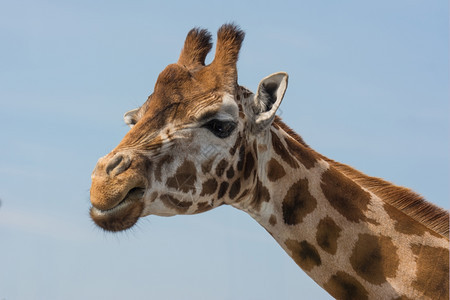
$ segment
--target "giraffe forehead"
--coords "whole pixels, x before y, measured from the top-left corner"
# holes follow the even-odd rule
[[[216,103],[216,107],[212,108],[211,113],[216,115],[217,118],[224,119],[228,119],[232,118],[235,121],[238,116],[238,114],[239,108],[236,102],[236,101],[232,95],[228,93],[225,93],[222,98],[220,103]]]
[[[171,64],[164,69],[158,77],[153,93],[144,104],[139,111],[142,121],[155,123],[151,128],[158,129],[169,123],[184,124],[199,122],[210,117],[216,117],[223,120],[232,119],[236,121],[238,117],[244,117],[238,113],[243,109],[237,102],[241,103],[244,97],[248,97],[252,93],[239,85],[231,86],[224,86],[223,82],[214,73],[204,69],[196,71],[189,70],[184,66],[177,64]]]
[[[210,83],[211,80],[204,80],[204,76],[199,77],[184,68],[174,64],[167,67],[160,75],[155,86],[154,92],[143,106],[145,110],[143,114],[143,118],[151,119],[155,118],[159,115],[167,122],[181,121],[183,123],[201,120],[216,114],[220,117],[224,118],[231,116],[237,116],[239,109],[234,96],[227,92]]]

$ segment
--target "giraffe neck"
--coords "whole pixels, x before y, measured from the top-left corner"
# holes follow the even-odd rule
[[[327,159],[318,154],[275,123],[269,134],[260,140],[255,150],[259,165],[253,197],[233,205],[247,212],[267,230],[280,245],[309,276],[336,298],[361,299],[393,299],[398,297],[417,298],[448,299],[448,283],[449,249],[448,240],[402,212],[343,173]]]

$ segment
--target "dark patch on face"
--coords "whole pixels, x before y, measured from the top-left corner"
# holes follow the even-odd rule
[[[319,222],[316,235],[316,240],[319,246],[325,251],[331,254],[335,254],[337,250],[337,240],[340,236],[341,228],[329,217],[325,217]]]
[[[274,182],[283,177],[287,174],[286,173],[283,167],[278,162],[275,158],[273,158],[268,162],[267,167],[267,175],[270,181]]]
[[[321,265],[321,259],[319,254],[316,248],[305,240],[300,242],[295,240],[289,239],[285,243],[286,247],[292,252],[292,257],[297,264],[305,271],[312,271],[313,267]]]
[[[423,293],[423,295],[432,299],[449,299],[449,250],[445,248],[420,245],[417,244],[412,246],[413,253],[416,257],[417,268],[416,271],[416,278],[412,284],[414,288]]]
[[[255,165],[255,161],[253,156],[251,152],[248,152],[246,155],[245,159],[244,174],[244,179],[248,179],[249,178],[252,171]]]
[[[255,189],[252,200],[250,204],[255,210],[259,211],[263,202],[269,202],[270,200],[270,194],[267,188],[263,185],[259,179],[257,179],[257,181]]]
[[[228,188],[229,184],[229,183],[225,181],[221,183],[218,194],[218,199],[222,198],[225,194]]]
[[[376,236],[368,234],[359,234],[359,237],[354,247],[353,252],[350,258],[350,262],[356,273],[364,279],[373,284],[379,285],[386,282],[386,278],[390,278],[395,277],[399,263],[399,258],[397,252],[397,248],[389,237],[383,236]]]
[[[365,191],[349,178],[336,171],[332,166],[331,168],[322,175],[322,181],[321,185],[323,193],[332,206],[349,221],[353,222],[366,221],[367,219],[364,214],[370,201],[370,194]]]
[[[338,271],[337,273],[330,278],[328,282],[323,285],[324,289],[332,296],[337,299],[356,299],[361,300],[368,299],[368,292],[360,282],[352,276],[347,273],[342,271]]]
[[[286,149],[279,138],[278,137],[273,131],[271,131],[272,141],[272,146],[275,152],[287,163],[293,168],[298,168],[299,166],[297,162],[292,158],[292,156]]]
[[[294,155],[301,163],[303,165],[308,169],[312,168],[315,164],[317,161],[312,151],[309,149],[301,145],[301,144],[290,138],[286,138],[285,140],[288,148],[292,155]]]
[[[195,213],[202,213],[207,211],[213,208],[210,203],[206,202],[200,202],[202,203],[198,203],[197,210],[196,209]]]
[[[239,134],[234,145],[229,151],[230,155],[234,155],[237,149],[241,143],[242,138],[241,134]]]
[[[201,166],[203,174],[205,174],[210,173],[214,160],[212,159],[210,159],[208,160],[201,165],[203,166]]]
[[[298,224],[302,222],[304,217],[313,211],[317,206],[317,201],[310,193],[308,187],[308,183],[307,179],[301,179],[290,187],[284,199],[282,204],[283,218],[285,223],[289,225],[294,225]]]
[[[216,169],[216,173],[218,177],[221,177],[225,171],[225,169],[226,169],[228,165],[228,161],[224,159],[223,159],[217,164]]]
[[[228,179],[229,179],[233,178],[235,173],[233,167],[234,166],[229,166],[231,167],[227,170],[226,175]]]
[[[195,192],[196,173],[196,169],[194,163],[186,159],[178,168],[174,176],[167,179],[166,184],[168,187],[183,191],[184,192],[188,192],[190,191]]]
[[[411,218],[401,211],[385,202],[383,206],[386,212],[387,212],[391,219],[395,221],[394,229],[401,233],[409,235],[415,235],[422,236],[425,232],[429,232],[432,235],[438,237],[442,237],[433,231],[427,228],[427,227]]]
[[[230,188],[229,195],[230,199],[234,199],[240,191],[241,186],[239,177],[236,181],[234,181]]]
[[[237,169],[238,171],[242,171],[242,170],[244,166],[245,149],[246,148],[242,145],[239,150],[239,157],[237,165]]]
[[[169,164],[173,162],[173,157],[170,155],[164,155],[159,161],[156,166],[155,173],[155,179],[161,183],[162,169],[164,165],[165,164]]]
[[[166,194],[164,196],[163,194],[160,198],[164,204],[170,208],[175,208],[178,212],[183,213],[187,211],[192,204],[192,202],[188,201],[184,201],[180,200],[174,196]]]
[[[270,225],[275,226],[277,224],[277,220],[275,215],[273,214],[272,214],[269,219],[269,223]]]
[[[202,184],[202,191],[200,195],[201,196],[209,195],[214,194],[218,186],[216,179],[212,178],[210,179],[209,179]]]

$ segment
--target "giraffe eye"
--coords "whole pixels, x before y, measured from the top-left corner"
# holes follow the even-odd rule
[[[206,128],[209,130],[215,135],[220,138],[226,138],[231,135],[236,126],[236,123],[232,121],[222,121],[215,119],[214,119],[201,126]]]

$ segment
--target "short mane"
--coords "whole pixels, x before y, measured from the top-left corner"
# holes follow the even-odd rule
[[[449,212],[433,204],[428,202],[421,196],[407,188],[398,186],[379,178],[371,177],[344,164],[332,160],[316,152],[309,147],[297,133],[288,126],[278,117],[276,116],[274,124],[286,132],[286,133],[304,146],[307,147],[338,170],[360,185],[367,189],[382,199],[382,200],[391,205],[425,226],[448,239],[449,237]]]

